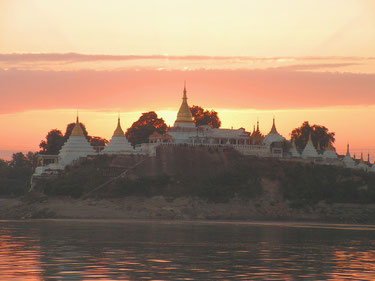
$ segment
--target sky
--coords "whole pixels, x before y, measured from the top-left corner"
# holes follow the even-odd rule
[[[336,149],[343,154],[348,141],[355,153],[375,154],[375,132],[372,120],[375,110],[375,1],[371,0],[234,0],[230,1],[210,0],[101,1],[97,0],[0,0],[0,157],[8,157],[11,151],[38,150],[38,145],[50,129],[56,128],[64,131],[67,124],[74,121],[77,109],[90,134],[110,139],[120,111],[123,128],[128,128],[143,113],[154,109],[169,125],[173,124],[181,99],[183,84],[186,79],[189,103],[218,111],[224,128],[243,127],[250,131],[259,118],[262,133],[267,134],[275,117],[279,132],[287,138],[292,130],[306,121],[325,126],[336,133]]]

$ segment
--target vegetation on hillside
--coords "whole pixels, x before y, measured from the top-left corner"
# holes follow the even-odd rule
[[[32,152],[27,153],[26,155],[21,152],[13,153],[12,160],[8,161],[2,160],[0,158],[0,196],[19,196],[24,194],[30,187],[30,181],[33,170],[33,166],[35,166],[37,159],[37,154]]]
[[[151,176],[132,175],[128,177],[120,178],[92,194],[94,196],[115,198],[129,196],[153,197],[161,195],[167,198],[188,197],[197,197],[214,202],[226,202],[232,198],[255,199],[262,191],[261,179],[266,178],[278,182],[280,187],[280,191],[284,198],[290,202],[291,206],[298,207],[315,204],[323,200],[329,203],[375,203],[375,175],[369,174],[359,171],[338,167],[279,161],[274,159],[245,158],[245,160],[240,161],[232,168],[223,173],[212,174],[200,179],[188,174],[172,175],[162,174]],[[89,192],[108,180],[107,173],[109,164],[112,158],[108,156],[102,156],[97,160],[86,160],[78,167],[68,169],[65,174],[53,180],[43,182],[39,187],[49,196],[69,196],[77,198]]]

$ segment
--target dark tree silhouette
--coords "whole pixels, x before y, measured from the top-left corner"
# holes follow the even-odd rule
[[[103,138],[96,136],[91,136],[89,140],[92,146],[105,146],[108,142],[109,141],[104,138]]]
[[[323,149],[326,148],[331,144],[332,148],[335,141],[335,133],[328,130],[325,126],[317,125],[310,126],[309,122],[305,121],[300,127],[294,129],[291,133],[291,138],[295,141],[296,147],[300,150],[304,148],[308,141],[309,135],[311,133],[312,142],[317,149],[318,145]]]
[[[40,154],[57,155],[62,146],[64,142],[64,136],[63,136],[61,131],[56,129],[54,129],[47,133],[46,140],[42,140],[39,145],[41,149]]]
[[[213,128],[220,128],[221,124],[221,122],[216,111],[212,110],[211,111],[205,110],[202,107],[194,105],[190,107],[196,126],[207,125],[211,126]]]
[[[157,114],[153,111],[151,111],[146,113],[142,113],[142,115],[137,121],[133,123],[131,127],[127,129],[125,135],[132,145],[135,146],[136,144],[147,143],[150,135],[156,130],[159,134],[165,134],[167,130],[167,126],[162,118],[158,118]]]

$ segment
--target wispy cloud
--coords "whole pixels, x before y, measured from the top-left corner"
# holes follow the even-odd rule
[[[125,111],[144,110],[157,110],[176,107],[179,102],[183,80],[187,80],[189,96],[189,102],[211,108],[245,108],[268,109],[305,108],[311,107],[368,105],[375,104],[375,74],[293,71],[282,69],[250,70],[215,70],[167,71],[145,70],[97,71],[88,70],[70,71],[36,71],[11,69],[6,71],[0,70],[0,91],[2,99],[0,106],[0,113],[16,112],[41,109],[77,108],[88,109],[102,109],[121,108]]]
[[[0,54],[0,62],[24,62],[47,61],[67,62],[68,61],[72,62],[95,61],[117,61],[140,60],[158,60],[162,59],[169,60],[224,60],[257,61],[305,61],[307,60],[312,61],[331,60],[348,61],[346,60],[355,61],[360,61],[375,60],[375,57],[345,57],[341,56],[319,57],[260,57],[238,56],[202,56],[204,55],[188,56],[162,55],[116,55],[94,54],[66,53],[12,53],[8,54]]]

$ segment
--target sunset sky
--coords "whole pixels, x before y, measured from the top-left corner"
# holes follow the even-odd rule
[[[181,101],[183,82],[187,81],[189,103],[218,111],[224,128],[244,127],[250,131],[258,118],[264,135],[269,132],[274,116],[280,133],[289,139],[290,130],[301,125],[303,121],[324,125],[336,133],[336,148],[342,154],[348,141],[356,154],[371,152],[375,159],[375,132],[373,122],[375,114],[375,0],[234,0],[230,1],[210,0],[101,1],[91,0],[0,0],[0,151],[0,158],[10,156],[8,151],[23,150],[38,150],[38,145],[50,129],[56,128],[64,131],[67,124],[74,121],[77,108],[89,134],[109,139],[115,129],[117,116],[120,111],[123,128],[128,128],[142,112],[154,110],[172,126]]]

